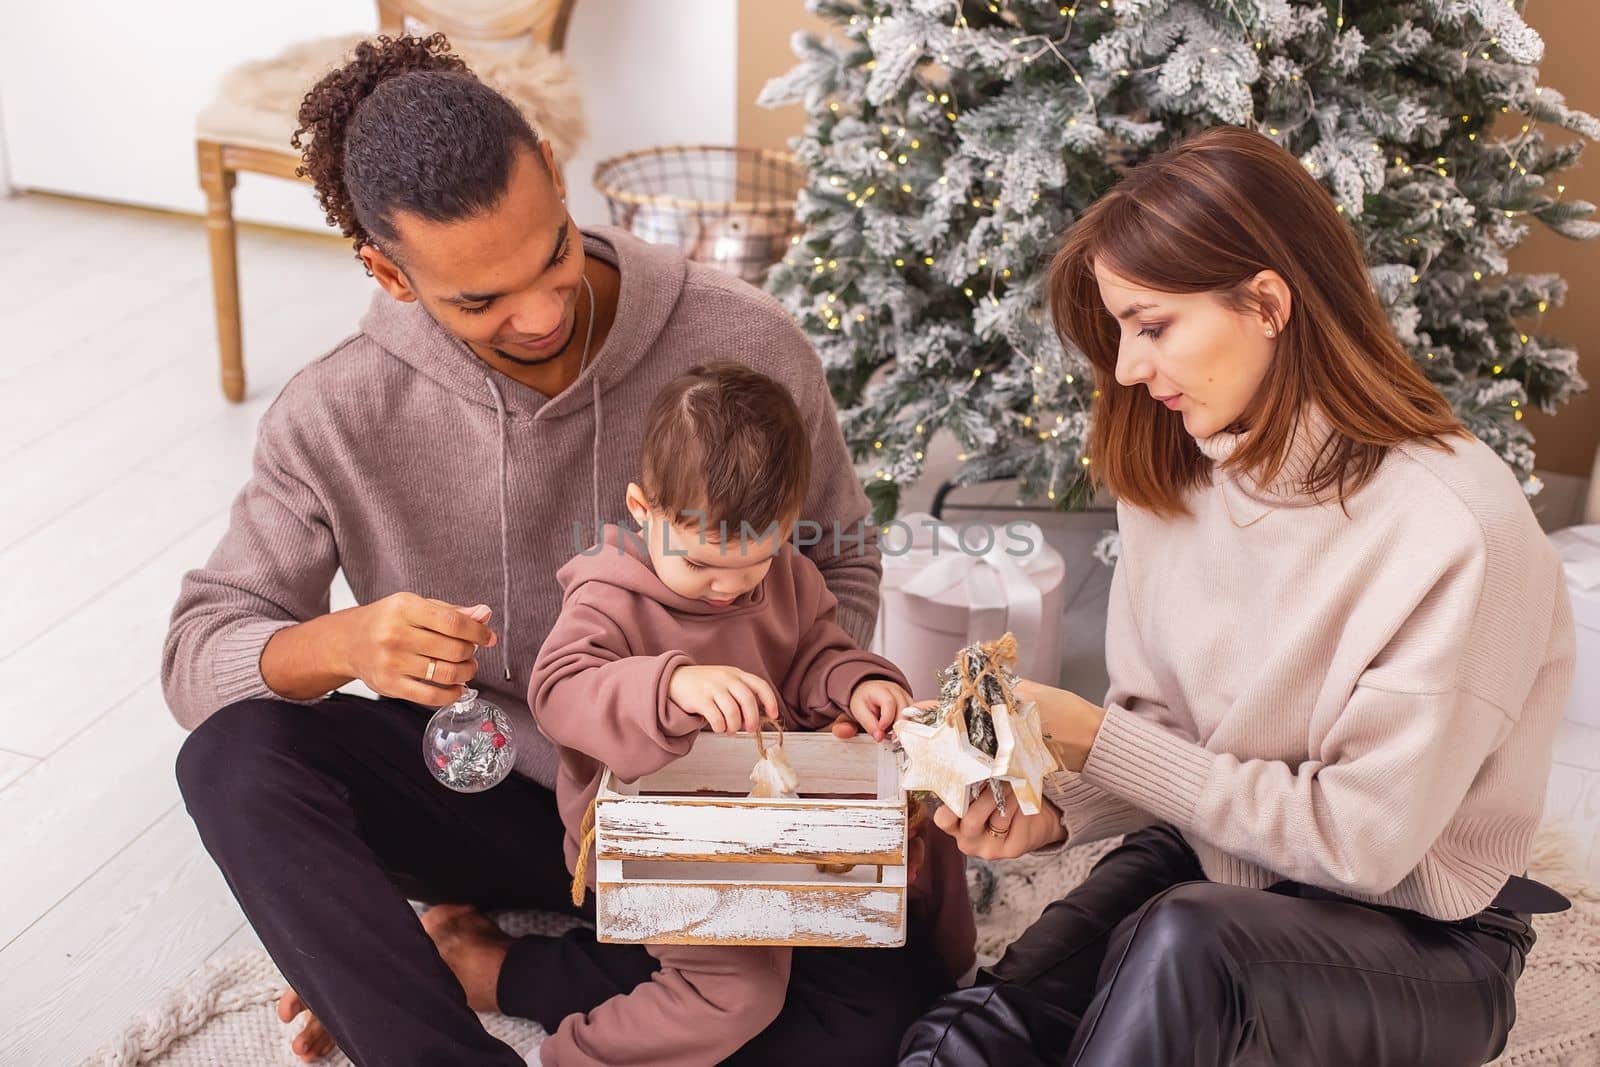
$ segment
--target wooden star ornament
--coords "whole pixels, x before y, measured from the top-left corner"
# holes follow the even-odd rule
[[[991,759],[972,745],[965,729],[946,717],[934,723],[924,723],[902,718],[892,728],[905,754],[906,765],[902,783],[908,791],[923,790],[933,793],[958,817],[966,815],[972,786],[991,778]]]
[[[1010,712],[1004,704],[990,707],[998,744],[991,777],[1007,783],[1022,812],[1029,815],[1037,814],[1041,809],[1043,780],[1046,775],[1060,770],[1060,765],[1044,741],[1036,702],[1018,703],[1016,713]]]

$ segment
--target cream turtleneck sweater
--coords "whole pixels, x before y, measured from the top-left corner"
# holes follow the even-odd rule
[[[1070,843],[1083,843],[1165,820],[1183,832],[1212,881],[1262,888],[1286,879],[1444,919],[1462,918],[1484,908],[1511,875],[1523,873],[1543,803],[1554,735],[1574,666],[1573,624],[1560,566],[1509,469],[1477,440],[1452,439],[1445,451],[1417,441],[1393,448],[1371,481],[1341,506],[1310,499],[1297,490],[1327,431],[1315,417],[1300,432],[1283,474],[1267,487],[1222,467],[1244,438],[1222,433],[1197,442],[1214,464],[1212,482],[1188,494],[1189,516],[1167,519],[1126,506],[1118,508],[1123,550],[1112,584],[1106,647],[1110,681],[1104,722],[1081,773],[1053,775],[1046,788],[1062,811]]]

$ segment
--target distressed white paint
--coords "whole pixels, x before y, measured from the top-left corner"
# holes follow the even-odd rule
[[[1021,812],[1028,815],[1038,815],[1042,805],[1042,783],[1046,775],[1062,769],[1043,737],[1040,716],[1035,702],[1023,703],[1014,718],[1004,704],[992,705],[990,710],[997,738],[994,777],[1008,784]]]
[[[891,749],[866,738],[843,739],[821,733],[785,735],[783,751],[799,776],[799,797],[748,797],[749,774],[759,754],[752,735],[703,735],[690,752],[665,769],[631,784],[617,782],[608,770],[603,777],[595,808],[597,928],[603,941],[691,944],[892,945],[904,943],[904,861],[908,829],[905,793]],[[817,863],[854,865],[842,872],[820,871]]]
[[[602,888],[597,909],[599,940],[652,943],[836,945],[892,947],[905,944],[904,890],[883,888],[693,885],[646,881]]]
[[[767,798],[703,800],[651,797],[605,799],[596,805],[596,852],[602,858],[788,857],[809,862],[850,862],[871,857],[875,862],[902,863],[907,820],[904,802],[809,802],[802,798]]]
[[[970,743],[965,726],[947,720],[926,724],[910,719],[901,719],[894,724],[895,734],[905,752],[907,765],[903,780],[906,789],[932,791],[957,817],[964,816],[971,798],[970,787],[988,780],[993,772],[993,760]]]

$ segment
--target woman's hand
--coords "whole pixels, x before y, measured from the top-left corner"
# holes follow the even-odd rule
[[[1067,770],[1080,772],[1094,743],[1105,714],[1103,708],[1070,691],[1022,679],[1015,688],[1017,698],[1037,703],[1043,732],[1051,747]]]
[[[998,815],[992,790],[986,789],[969,806],[965,816],[958,818],[951,809],[941,805],[934,813],[934,823],[953,838],[962,853],[984,859],[1011,859],[1063,840],[1066,835],[1059,811],[1046,800],[1037,815],[1025,815],[1013,806],[1006,816]]]

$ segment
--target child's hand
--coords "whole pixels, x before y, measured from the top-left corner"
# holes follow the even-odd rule
[[[685,710],[706,720],[715,733],[759,730],[761,714],[777,719],[779,705],[775,692],[765,679],[731,666],[685,666],[675,669],[669,682],[669,698]]]
[[[912,697],[904,688],[893,682],[880,679],[869,679],[856,686],[851,695],[849,711],[852,718],[866,732],[870,734],[878,741],[883,741],[902,708],[912,705]]]

